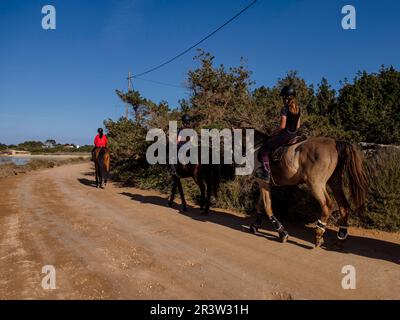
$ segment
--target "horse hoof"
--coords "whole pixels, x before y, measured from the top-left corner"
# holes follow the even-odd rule
[[[256,225],[251,225],[249,229],[249,232],[253,234],[256,234],[258,231],[258,227],[254,226]]]
[[[182,205],[182,210],[183,212],[187,212],[187,207],[185,204],[183,207]]]
[[[167,202],[168,207],[172,207],[173,206],[173,202],[172,201],[168,201],[168,204]]]
[[[280,240],[282,243],[286,243],[289,237],[289,235],[287,231],[282,231],[284,232],[281,232],[280,236]]]
[[[321,247],[323,245],[324,241],[325,240],[321,237],[322,238],[316,239],[315,248]]]

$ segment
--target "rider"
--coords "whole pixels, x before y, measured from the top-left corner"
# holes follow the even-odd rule
[[[94,140],[94,147],[92,150],[92,161],[94,161],[94,153],[97,147],[107,147],[108,143],[108,139],[107,139],[106,135],[103,134],[103,130],[102,128],[98,128],[97,133],[98,131],[98,136],[97,134]]]
[[[187,129],[191,128],[191,123],[192,119],[191,118],[188,114],[184,114],[182,117],[182,128],[179,128],[178,131],[177,144],[178,142],[178,149],[185,143],[188,141],[184,139],[182,135],[180,135],[180,134],[183,129]]]
[[[269,181],[270,176],[269,153],[281,146],[287,143],[297,135],[297,131],[300,126],[300,108],[297,102],[295,89],[291,86],[285,86],[281,91],[280,95],[282,98],[284,105],[281,111],[281,115],[280,126],[274,131],[272,135],[265,143],[261,149],[261,156],[263,164],[262,169],[256,173],[257,177]]]
[[[183,129],[187,129],[191,128],[191,123],[192,119],[191,118],[188,114],[184,114],[181,119],[182,121],[182,128],[178,128],[177,137],[177,149],[179,152],[179,148],[188,141],[180,134]],[[173,175],[177,175],[176,169],[176,165],[175,164],[171,164],[170,167],[171,172]]]

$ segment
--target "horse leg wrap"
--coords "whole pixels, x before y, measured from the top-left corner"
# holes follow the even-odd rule
[[[341,226],[340,225],[339,230],[337,234],[337,238],[340,240],[345,240],[347,238],[348,234],[347,230],[347,226]]]
[[[320,220],[319,219],[316,225],[316,227],[322,231],[323,233],[325,232],[327,223],[325,223]]]
[[[275,216],[271,216],[270,219],[271,222],[273,227],[277,232],[281,232],[283,230],[283,226]]]

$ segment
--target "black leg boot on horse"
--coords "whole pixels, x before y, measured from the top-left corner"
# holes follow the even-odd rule
[[[285,230],[283,226],[275,216],[270,216],[269,219],[273,226],[274,230],[278,232],[281,242],[286,242],[289,236],[288,232]],[[262,219],[264,215],[261,211],[256,214],[256,221],[250,226],[250,230],[249,231],[254,234],[256,234],[261,226],[262,224]]]

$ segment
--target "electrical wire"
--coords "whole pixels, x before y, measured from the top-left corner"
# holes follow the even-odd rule
[[[166,65],[177,59],[190,51],[209,38],[220,30],[234,20],[244,12],[256,3],[259,0],[254,0],[253,2],[248,5],[219,27],[206,36],[196,43],[172,58],[148,70],[132,76],[135,78],[139,77],[154,71],[161,68]]]
[[[179,88],[183,89],[187,89],[186,87],[178,85],[162,82],[148,79],[146,79],[138,77],[135,77],[135,79],[136,79],[148,82],[157,84],[171,87]]]

